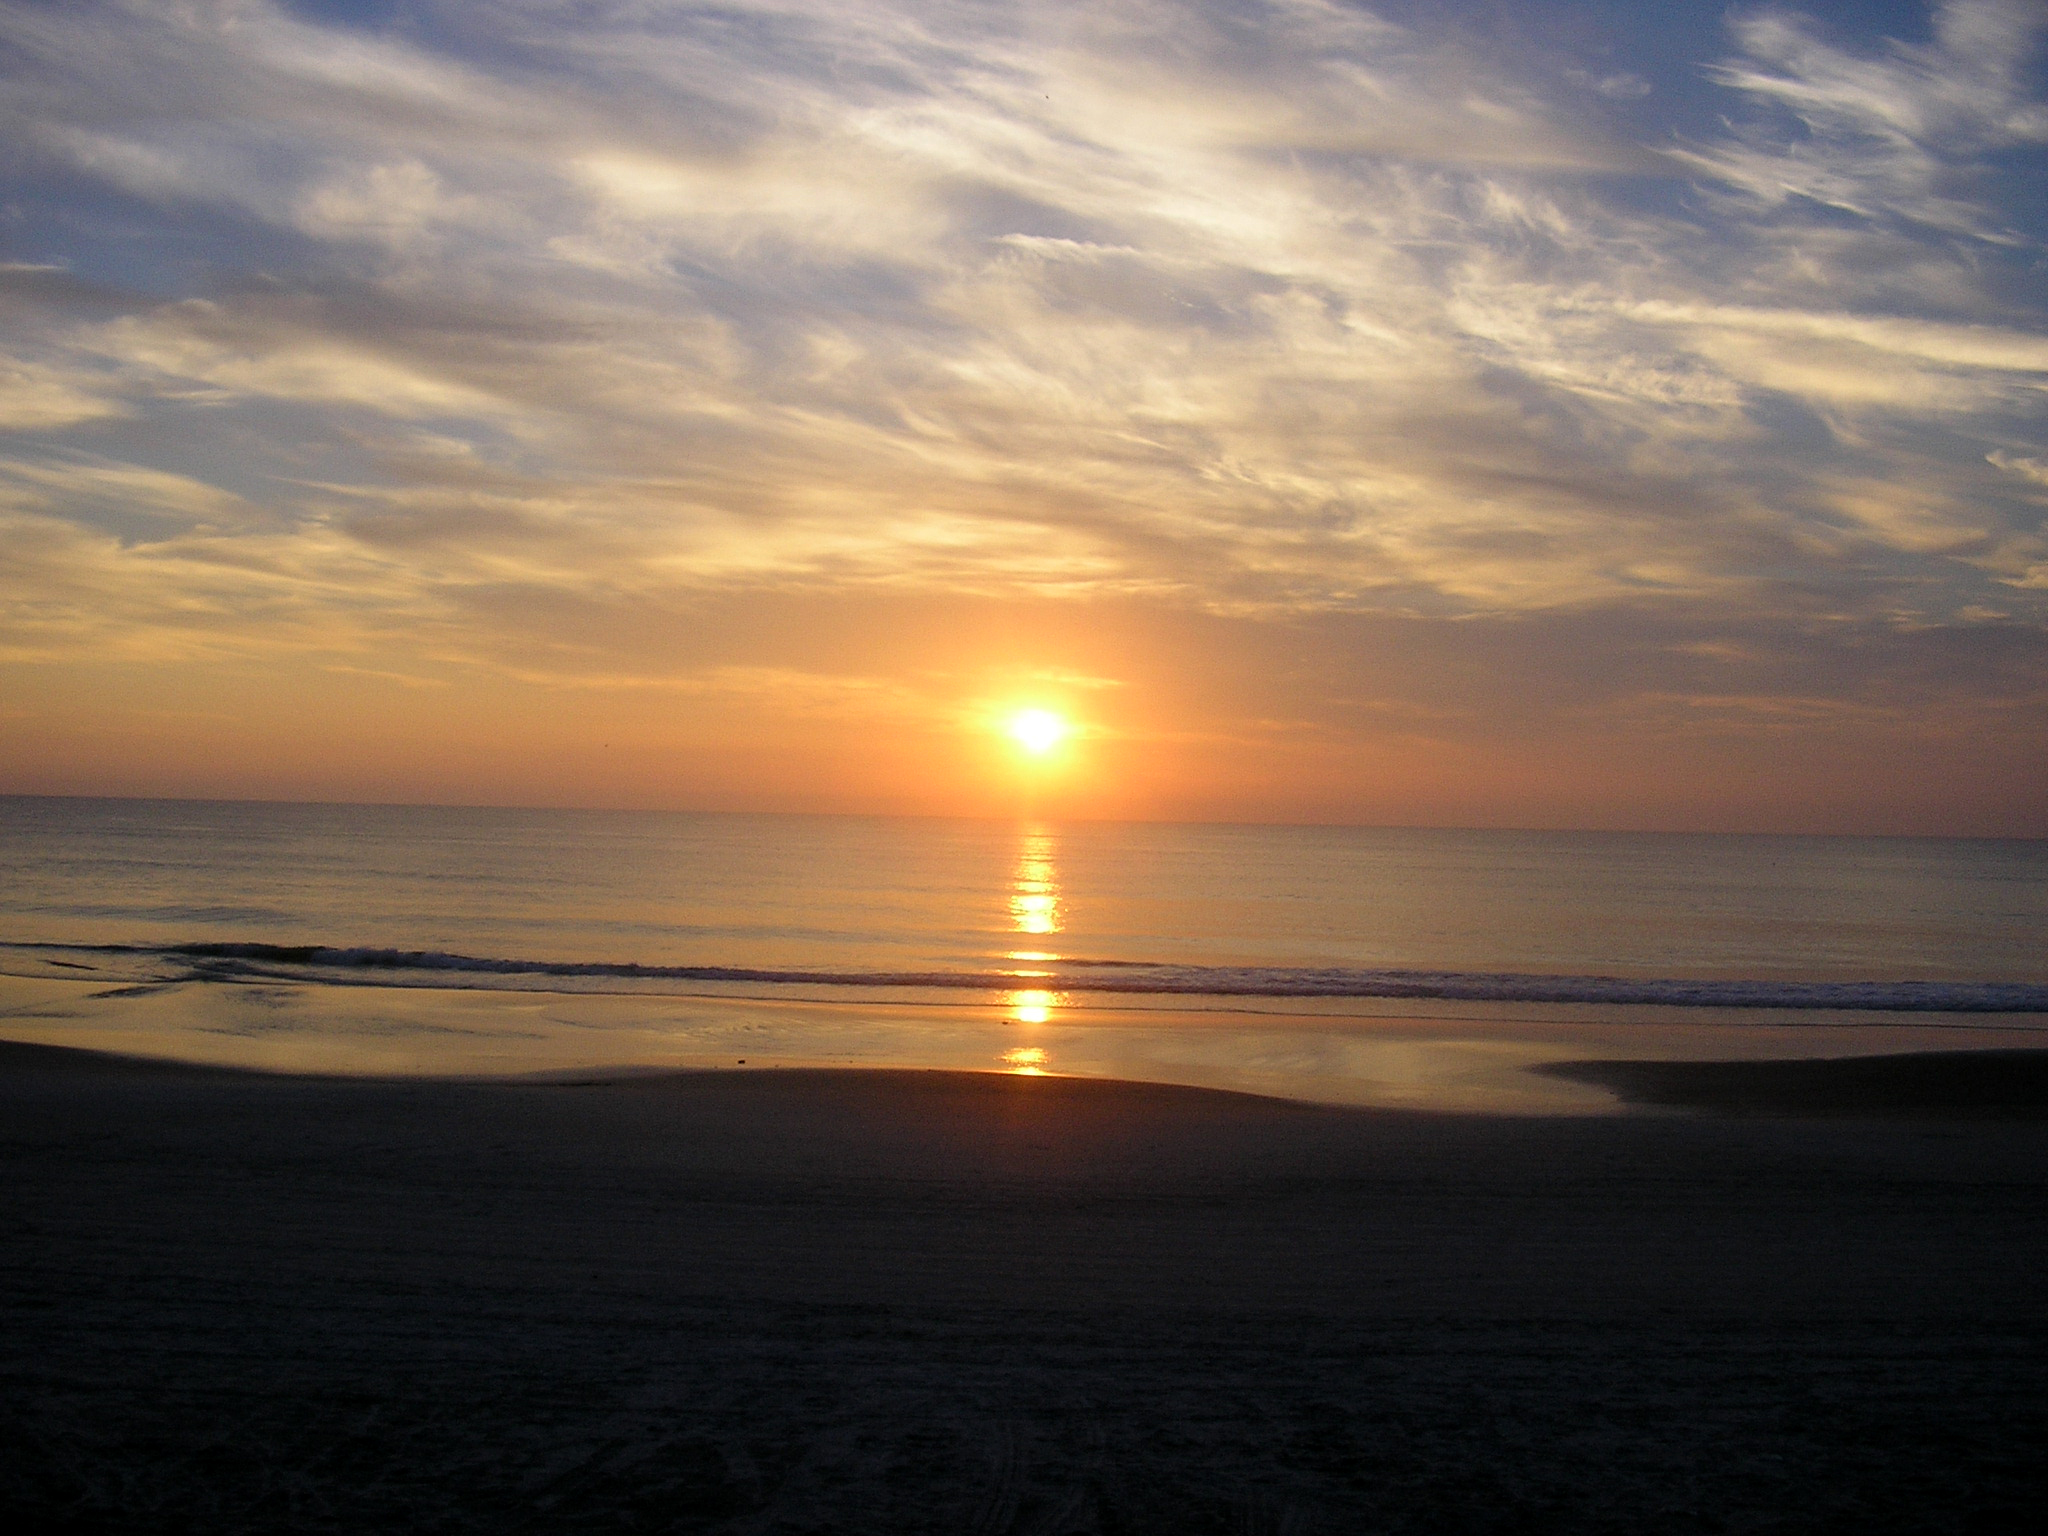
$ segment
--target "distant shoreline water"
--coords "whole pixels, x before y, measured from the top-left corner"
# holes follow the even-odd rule
[[[1435,996],[1787,1007],[1855,1006],[2010,1010],[2040,1007],[2048,980],[2048,841],[1573,833],[1134,823],[1050,824],[893,819],[0,797],[0,942],[159,950],[193,962],[307,965],[316,950],[323,970],[603,976],[986,989],[1038,974],[1078,991],[1295,996]]]
[[[905,1066],[1122,1076],[1343,1102],[1537,1112],[1605,1112],[1602,1089],[1526,1071],[1540,1062],[1654,1056],[1747,1057],[1998,1047],[2048,1031],[2048,842],[1551,833],[1127,823],[1063,824],[0,797],[0,1037],[281,1070],[461,1075],[652,1067]]]

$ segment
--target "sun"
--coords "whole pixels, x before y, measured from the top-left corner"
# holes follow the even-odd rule
[[[1044,756],[1073,734],[1072,723],[1058,713],[1040,708],[1026,708],[1010,714],[1003,723],[1004,733],[1032,756]]]

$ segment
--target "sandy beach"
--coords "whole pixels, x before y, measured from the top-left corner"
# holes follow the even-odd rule
[[[2041,1488],[2048,1134],[2037,1103],[1908,1105],[1874,1092],[1865,1111],[1795,1119],[1748,1087],[1747,1114],[1515,1118],[1327,1108],[1204,1090],[1049,1077],[931,1072],[718,1072],[519,1084],[293,1078],[139,1062],[44,1046],[0,1045],[4,1125],[4,1501],[46,1529],[88,1531],[1300,1532],[1305,1531],[1998,1531],[2025,1528]]]

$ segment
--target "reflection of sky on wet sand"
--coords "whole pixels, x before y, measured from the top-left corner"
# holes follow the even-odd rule
[[[539,993],[346,986],[239,987],[192,983],[116,992],[101,979],[76,981],[0,975],[0,1023],[9,1039],[241,1067],[299,1072],[451,1075],[695,1069],[754,1071],[803,1066],[930,1068],[1077,1075],[1206,1086],[1335,1103],[1514,1113],[1608,1113],[1616,1107],[1603,1091],[1522,1070],[1545,1061],[1597,1058],[1774,1058],[2033,1044],[2048,1027],[2045,1019],[1880,1024],[1840,1014],[1775,1024],[1697,1009],[1701,1017],[1650,1023],[1641,1010],[1426,1004],[1371,1015],[1100,1006],[1061,996],[1049,1022],[1019,1025],[1005,1001],[949,1004],[738,997]]]

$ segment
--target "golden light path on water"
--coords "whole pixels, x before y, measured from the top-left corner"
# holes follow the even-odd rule
[[[1033,828],[1022,835],[1007,908],[1014,933],[1039,937],[1060,934],[1064,924],[1055,859],[1055,844],[1050,832]],[[1065,999],[1059,992],[1033,986],[1012,991],[1004,997],[1008,1022],[1027,1027],[1045,1026]],[[1008,1071],[1029,1075],[1043,1075],[1048,1063],[1048,1052],[1041,1046],[1021,1046],[1001,1053]],[[1024,965],[1057,960],[1058,952],[1045,949],[1011,949],[1008,960]],[[1051,972],[1020,970],[1013,972],[1020,978],[1050,976]]]
[[[592,841],[560,944],[602,954],[620,911],[778,938],[735,959],[808,961],[786,945],[788,888],[756,870],[763,842],[790,871],[838,871],[817,885],[836,913],[901,837],[917,839],[916,884],[885,886],[892,912],[915,898],[915,926],[872,925],[896,956],[998,974],[974,986],[876,989],[655,976],[478,974],[426,968],[307,967],[281,960],[216,973],[163,946],[58,954],[38,937],[0,945],[0,1033],[5,1039],[256,1070],[313,1074],[519,1077],[616,1072],[883,1067],[1172,1083],[1322,1102],[1482,1113],[1607,1114],[1620,1107],[1605,1089],[1529,1071],[1552,1061],[1782,1059],[2027,1046],[2048,1030],[2048,1015],[1247,994],[1142,995],[1068,987],[1069,967],[1202,937],[1225,960],[1409,959],[1472,902],[1486,922],[1456,959],[1475,974],[1527,966],[1556,950],[1590,975],[1603,943],[1669,957],[1667,977],[1760,957],[1780,974],[1826,966],[1851,979],[1948,964],[1952,978],[1973,975],[1979,928],[1998,933],[1983,966],[2000,979],[2038,976],[2040,852],[2027,846],[1816,840],[1773,844],[1787,871],[1731,844],[1693,840],[1534,842],[1526,835],[1350,833],[1048,824],[1025,817],[963,829],[713,820],[640,825],[641,873],[613,869],[614,843]],[[343,932],[407,939],[446,891],[449,850],[477,850],[475,907],[450,914],[452,954],[517,955],[529,916],[554,912],[560,896],[542,878],[587,830],[523,814],[123,802],[85,807],[40,803],[8,824],[0,905],[64,940],[104,868],[129,871],[129,903],[146,914],[168,870],[179,872],[182,902],[277,911],[281,937]],[[308,889],[301,870],[308,847],[348,877],[332,891]],[[1176,935],[1160,897],[1180,910],[1217,895],[1197,934]],[[193,935],[177,914],[160,940],[245,936],[243,915]],[[1150,882],[1168,867],[1207,871],[1208,886],[1157,893]],[[1747,893],[1718,917],[1700,909],[1700,890]],[[1841,898],[1810,933],[1795,921],[1828,891]],[[1300,914],[1242,898],[1284,890],[1304,899]],[[79,839],[99,851],[64,885]],[[1696,876],[1665,878],[1679,858],[1701,862]],[[88,929],[75,937],[121,943],[123,931]],[[1526,951],[1494,953],[1496,928]],[[1523,882],[1488,906],[1495,879]],[[268,849],[259,868],[232,849]],[[958,843],[936,875],[928,856]],[[871,950],[829,956],[852,968]],[[1569,881],[1574,901],[1549,905]]]
[[[1047,935],[1059,933],[1063,926],[1057,877],[1053,861],[1054,847],[1052,836],[1040,829],[1024,833],[1012,879],[1009,909],[1014,931],[1032,935]],[[1049,955],[1034,958],[1055,958]]]

